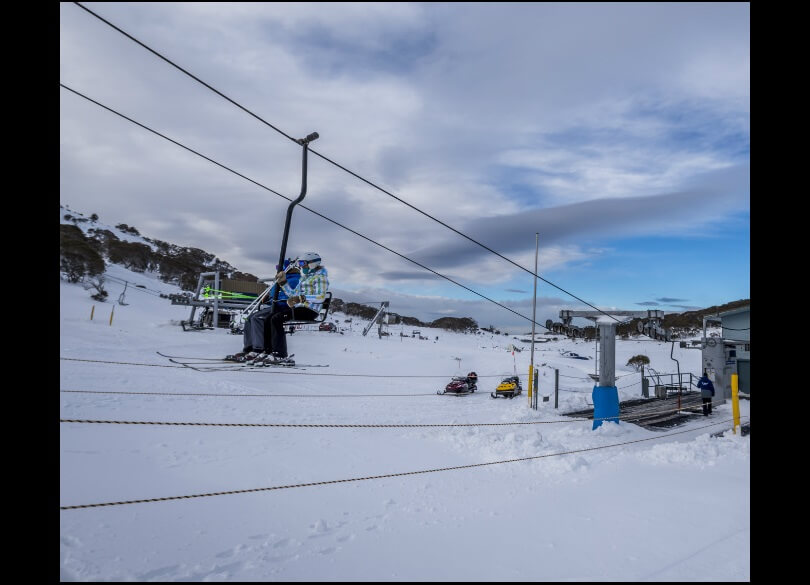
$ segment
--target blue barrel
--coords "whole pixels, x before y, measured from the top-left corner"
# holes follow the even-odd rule
[[[618,424],[619,420],[619,402],[617,386],[594,386],[592,395],[594,406],[594,418],[592,430],[598,428],[605,420],[609,420]]]

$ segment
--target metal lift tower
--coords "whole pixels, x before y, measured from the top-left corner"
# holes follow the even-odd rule
[[[581,317],[594,321],[598,327],[599,333],[599,360],[598,385],[594,386],[592,397],[594,405],[594,416],[593,429],[598,428],[606,419],[618,423],[619,409],[618,391],[615,385],[615,349],[616,329],[620,317],[624,317],[623,322],[636,318],[652,320],[656,325],[664,316],[663,311],[654,310],[640,311],[578,311],[560,310],[559,317],[566,326],[570,326],[572,318]]]

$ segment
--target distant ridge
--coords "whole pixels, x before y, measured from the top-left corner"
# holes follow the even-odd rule
[[[142,236],[136,227],[122,223],[112,226],[102,223],[96,213],[88,217],[65,206],[60,205],[60,270],[68,281],[75,282],[101,275],[107,264],[117,264],[135,272],[152,272],[162,281],[179,286],[182,290],[195,291],[201,272],[221,271],[226,278],[254,282],[258,282],[259,278],[249,273],[240,272],[230,264],[199,248],[185,247]],[[428,324],[412,317],[389,313],[389,323],[420,327],[434,327],[453,331],[474,332],[478,330],[478,323],[472,318],[443,317]],[[333,310],[368,319],[372,318],[378,309],[356,303],[345,303],[336,297],[332,302]]]
[[[715,305],[702,309],[693,310],[680,313],[665,313],[662,325],[664,329],[674,330],[672,332],[685,331],[692,331],[703,328],[703,317],[717,315],[718,313],[740,308],[746,306],[750,306],[750,299],[742,299],[719,305]],[[636,327],[640,319],[634,319],[628,323],[617,326],[617,334],[622,335],[634,335],[637,331]]]

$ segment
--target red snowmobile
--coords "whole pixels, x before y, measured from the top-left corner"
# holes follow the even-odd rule
[[[456,376],[448,383],[443,391],[439,391],[436,393],[440,395],[445,394],[463,395],[475,392],[477,388],[477,375],[475,372],[471,372],[466,376]]]

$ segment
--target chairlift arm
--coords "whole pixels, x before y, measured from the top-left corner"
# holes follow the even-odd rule
[[[324,322],[328,314],[330,304],[333,295],[331,291],[327,291],[325,294],[325,298],[320,308],[318,316],[313,321],[297,320],[293,319],[284,323],[286,325],[290,325],[314,323],[319,323]]]

